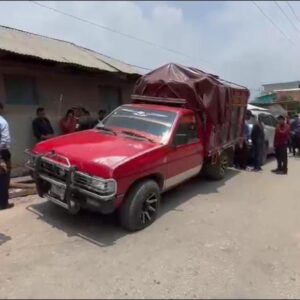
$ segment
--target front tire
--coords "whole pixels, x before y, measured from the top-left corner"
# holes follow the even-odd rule
[[[151,180],[146,180],[136,184],[129,192],[125,199],[125,203],[121,207],[119,211],[119,219],[121,224],[124,229],[131,231],[137,231],[145,228],[154,222],[157,217],[158,213],[161,196],[159,186],[155,181]]]

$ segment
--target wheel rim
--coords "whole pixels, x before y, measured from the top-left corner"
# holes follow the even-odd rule
[[[141,212],[140,217],[141,223],[144,225],[149,223],[153,221],[157,211],[158,205],[158,198],[156,194],[154,193],[153,193],[144,201]]]
[[[224,174],[228,166],[228,160],[226,156],[222,156],[221,159],[221,163],[220,161],[221,165],[221,173]]]

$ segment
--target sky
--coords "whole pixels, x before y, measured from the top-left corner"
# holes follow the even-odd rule
[[[277,2],[286,15],[278,8],[275,1],[256,2],[273,21],[275,26],[259,11],[252,1],[126,1],[46,1],[41,3],[121,32],[150,42],[159,46],[152,46],[74,19],[39,6],[29,1],[0,1],[0,25],[8,26],[51,37],[66,40],[134,65],[152,69],[166,63],[172,62],[196,67],[204,71],[214,73],[227,80],[246,86],[250,89],[252,98],[260,93],[261,85],[267,83],[300,80],[300,2],[290,2],[299,19],[293,14],[286,1]],[[162,48],[169,48],[181,54],[168,51]],[[278,26],[285,36],[275,27]]]

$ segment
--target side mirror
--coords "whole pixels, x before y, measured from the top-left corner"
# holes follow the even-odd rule
[[[174,140],[173,145],[176,147],[180,145],[183,145],[188,143],[188,135],[186,134],[176,134]]]

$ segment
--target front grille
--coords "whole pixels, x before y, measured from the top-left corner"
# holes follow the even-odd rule
[[[51,177],[53,177],[62,181],[66,182],[67,178],[67,169],[62,166],[56,164],[42,159],[40,165],[40,172],[46,174]]]
[[[81,187],[85,187],[90,186],[92,181],[92,177],[89,176],[79,172],[76,172],[74,175],[74,181],[75,185],[77,185]]]

